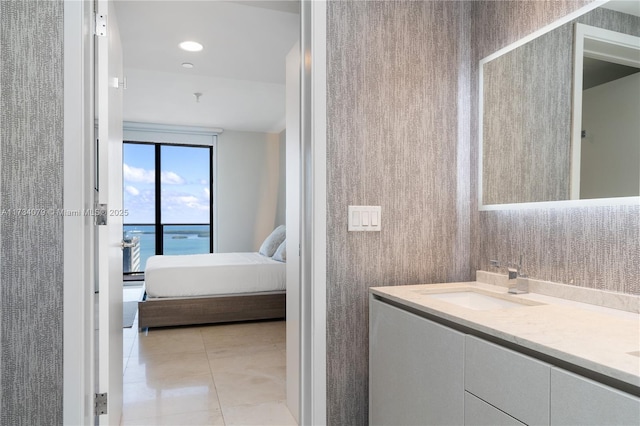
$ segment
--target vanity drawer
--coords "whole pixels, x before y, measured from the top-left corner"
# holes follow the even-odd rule
[[[530,425],[549,424],[550,365],[505,348],[468,335],[465,341],[465,389],[472,394],[494,406],[520,421]]]
[[[491,405],[471,394],[465,391],[464,403],[465,405],[465,426],[523,426],[523,423],[510,416]]]
[[[578,424],[583,426],[628,425],[640,425],[640,398],[567,371],[554,367],[551,371],[551,425],[559,425]]]

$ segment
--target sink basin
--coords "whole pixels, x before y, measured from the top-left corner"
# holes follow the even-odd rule
[[[426,290],[419,291],[420,293],[432,298],[466,308],[476,310],[482,310],[505,309],[527,306],[540,305],[540,303],[499,294],[492,295],[487,292],[480,291],[477,289],[457,289],[448,291]]]

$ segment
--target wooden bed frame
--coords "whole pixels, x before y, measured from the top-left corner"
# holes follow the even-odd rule
[[[169,298],[147,299],[146,294],[143,300],[138,303],[138,323],[139,330],[151,327],[158,327],[190,325],[268,319],[274,319],[285,318],[286,310],[286,292],[255,293],[201,297]]]

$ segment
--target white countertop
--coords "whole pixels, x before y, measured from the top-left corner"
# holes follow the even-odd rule
[[[380,287],[371,288],[369,292],[381,297],[514,344],[615,379],[640,388],[640,314],[533,293],[518,295],[509,295],[505,287],[476,282],[455,283]],[[541,303],[537,305],[523,305],[504,309],[474,310],[429,297],[429,292],[435,293],[469,287],[493,293],[503,297]]]

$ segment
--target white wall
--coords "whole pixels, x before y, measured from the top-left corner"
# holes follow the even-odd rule
[[[280,170],[278,188],[278,197],[276,215],[276,224],[285,224],[286,222],[286,171],[286,130],[283,130],[279,135],[279,158]]]
[[[278,223],[276,218],[280,187],[280,175],[284,173],[284,166],[280,160],[280,134],[233,131],[226,131],[218,136],[216,159],[216,174],[215,178],[217,210],[217,252],[242,252],[257,251],[263,241]]]
[[[581,158],[580,198],[602,198],[622,196],[638,196],[640,191],[640,119],[640,72],[632,75],[583,91],[583,103],[582,128],[586,133],[586,137],[582,139]]]

